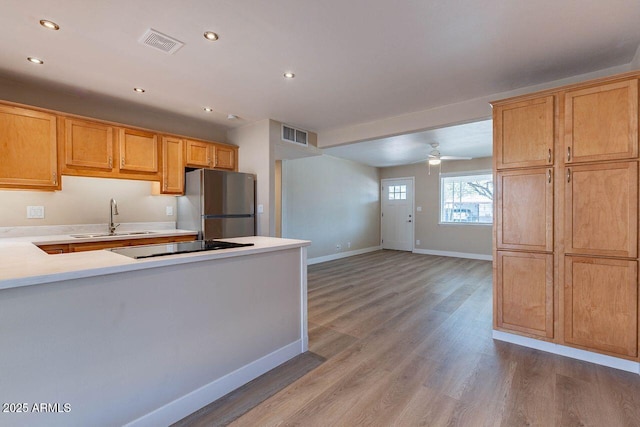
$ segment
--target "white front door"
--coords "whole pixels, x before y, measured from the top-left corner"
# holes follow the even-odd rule
[[[414,178],[389,179],[383,179],[381,183],[382,210],[381,227],[382,248],[389,249],[409,251],[413,251],[414,219]]]

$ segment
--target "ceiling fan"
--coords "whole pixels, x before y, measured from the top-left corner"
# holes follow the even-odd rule
[[[428,161],[429,165],[439,165],[442,160],[466,160],[473,159],[470,157],[448,156],[443,156],[438,149],[440,143],[434,142],[430,144],[433,149],[429,154]]]

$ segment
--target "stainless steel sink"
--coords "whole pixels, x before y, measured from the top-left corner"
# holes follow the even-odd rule
[[[125,236],[144,235],[153,234],[156,232],[150,231],[135,231],[131,232],[122,232],[110,234],[111,233],[95,233],[77,234],[73,234],[69,236],[76,238],[91,238],[100,237],[121,236]]]
[[[70,235],[71,237],[78,238],[84,238],[103,237],[111,235],[107,233],[88,233],[86,234],[78,234]]]
[[[137,231],[133,232],[125,232],[115,233],[114,235],[124,236],[131,235],[142,235],[153,234],[156,232],[150,231]]]

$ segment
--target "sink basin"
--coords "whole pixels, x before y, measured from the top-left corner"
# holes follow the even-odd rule
[[[122,232],[110,234],[111,233],[97,233],[75,234],[69,236],[77,238],[91,238],[100,237],[119,236],[123,236],[144,235],[153,234],[156,232],[150,231],[133,231],[131,232]]]
[[[136,231],[134,232],[125,232],[115,233],[115,235],[119,235],[123,236],[130,235],[142,235],[153,234],[156,232],[150,231]]]
[[[110,236],[110,234],[108,233],[89,233],[85,234],[78,234],[70,235],[71,237],[78,238],[86,238],[101,237]]]

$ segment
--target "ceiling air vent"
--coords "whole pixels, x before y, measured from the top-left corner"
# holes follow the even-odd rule
[[[154,48],[169,54],[173,54],[185,45],[178,40],[161,33],[153,29],[148,29],[138,41],[143,44]]]
[[[282,124],[282,140],[285,141],[295,143],[306,146],[308,145],[308,132],[303,130],[298,129]]]

